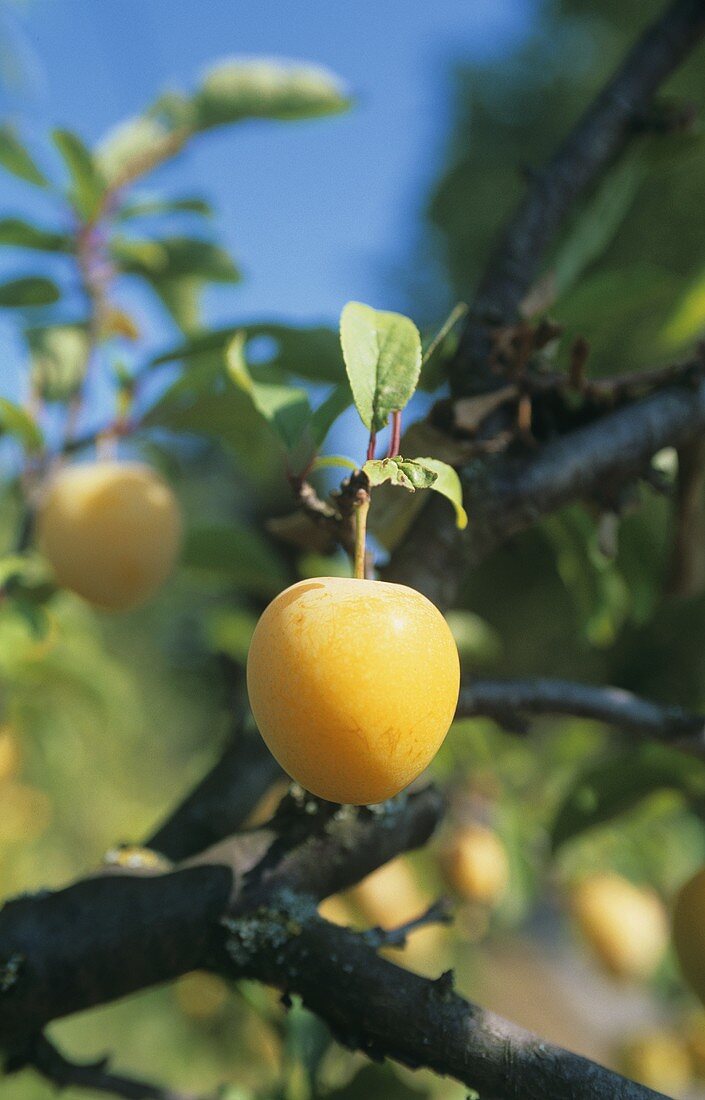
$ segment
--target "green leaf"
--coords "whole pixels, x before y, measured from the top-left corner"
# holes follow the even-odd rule
[[[345,468],[354,471],[358,469],[357,465],[353,460],[341,455],[327,455],[317,457],[310,466],[313,471],[326,468]]]
[[[15,308],[26,308],[51,305],[58,301],[60,297],[60,290],[53,281],[45,277],[23,277],[0,284],[0,307]]]
[[[250,372],[244,356],[245,336],[242,334],[232,340],[227,352],[227,364],[230,377],[241,389],[249,395],[255,407],[274,429],[287,449],[292,451],[300,441],[311,419],[311,409],[306,392],[299,388],[273,383],[255,381]]]
[[[86,327],[82,325],[55,325],[30,328],[24,331],[30,351],[32,386],[44,401],[68,401],[78,390],[85,375],[90,345]]]
[[[193,335],[189,340],[155,357],[150,365],[155,367],[178,360],[183,361],[186,365],[208,353],[220,351],[224,353],[229,342],[238,332],[245,331],[248,343],[261,337],[267,338],[273,345],[267,365],[297,376],[317,381],[340,382],[343,371],[340,359],[340,347],[338,335],[333,330],[322,327],[298,328],[266,322],[246,323],[240,325],[211,330]],[[349,389],[346,383],[344,387],[350,404]]]
[[[0,434],[10,434],[20,440],[25,448],[30,451],[42,450],[44,439],[42,431],[28,412],[20,406],[4,398],[0,398]]]
[[[177,137],[171,119],[158,114],[155,106],[154,112],[133,117],[113,128],[98,145],[95,155],[95,161],[102,175],[111,186],[136,179],[152,170],[158,165],[180,150],[183,143],[189,135],[187,130]]]
[[[631,208],[641,186],[648,176],[649,164],[642,145],[636,143],[631,152],[621,158],[617,164],[607,175],[573,222],[559,246],[550,266],[556,295],[558,299],[576,283],[580,275],[606,251]]]
[[[367,475],[371,487],[379,486],[385,482],[401,486],[412,492],[418,489],[424,489],[433,487],[438,475],[431,469],[421,465],[417,460],[405,460],[400,457],[377,460],[368,460],[361,469]]]
[[[437,475],[430,487],[450,501],[455,510],[457,527],[461,530],[467,528],[468,516],[463,506],[462,485],[458,474],[452,466],[438,459],[425,457],[418,457],[413,461],[419,464],[425,469],[433,472]]]
[[[73,251],[73,241],[69,235],[61,233],[38,226],[19,218],[8,217],[0,220],[0,245],[14,246],[47,251],[69,252]]]
[[[204,130],[214,126],[233,123],[252,118],[262,118],[288,120],[308,118],[338,113],[347,109],[350,101],[341,83],[333,73],[322,67],[289,62],[252,59],[245,59],[221,62],[207,71],[193,99],[197,130]]]
[[[700,800],[705,797],[705,764],[661,745],[649,744],[630,748],[590,765],[578,775],[559,808],[553,822],[550,839],[554,850],[587,830],[603,824],[632,809],[643,799],[659,790],[674,789],[693,799]]]
[[[211,573],[227,580],[244,592],[269,598],[285,587],[289,579],[281,560],[266,541],[253,529],[237,524],[225,525],[204,525],[187,531],[182,559],[186,566]]]
[[[246,662],[252,635],[257,624],[257,616],[242,609],[216,610],[209,614],[205,623],[206,638],[209,646],[215,652],[223,653],[244,666]]]
[[[110,247],[113,258],[124,272],[139,275],[155,283],[165,279],[188,278],[196,277],[206,281],[233,283],[239,281],[240,275],[228,253],[212,242],[198,238],[176,237],[161,239],[142,239],[122,237],[114,237]]]
[[[174,213],[191,213],[206,217],[211,217],[213,212],[212,207],[203,199],[196,197],[186,197],[174,199],[156,197],[137,199],[127,201],[120,206],[115,219],[122,222],[136,218],[168,215]]]
[[[73,205],[83,219],[89,220],[96,214],[106,191],[106,184],[90,152],[77,134],[67,130],[56,130],[52,135],[54,142],[66,165],[71,181],[70,195]]]
[[[351,404],[351,396],[349,387],[345,382],[334,388],[328,396],[313,413],[310,426],[310,433],[316,451],[320,448],[333,424],[338,418]]]
[[[2,125],[0,129],[0,165],[8,171],[18,177],[43,188],[49,187],[49,182],[37,166],[13,129],[7,125]]]
[[[340,332],[344,360],[356,407],[365,426],[372,431],[378,431],[386,426],[390,414],[403,408],[414,393],[419,377],[422,353],[420,336],[416,327],[411,320],[397,313],[378,311],[362,303],[350,302],[344,308],[341,315]]]

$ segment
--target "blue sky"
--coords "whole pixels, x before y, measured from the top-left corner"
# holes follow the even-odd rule
[[[404,286],[395,287],[392,273],[403,264],[418,228],[424,198],[443,158],[449,131],[453,65],[459,60],[498,60],[518,45],[530,24],[531,0],[347,0],[82,0],[0,0],[0,27],[3,74],[1,115],[16,122],[38,155],[51,159],[42,136],[56,124],[75,128],[90,144],[120,119],[138,111],[166,86],[189,88],[208,64],[234,54],[294,57],[327,65],[347,82],[357,102],[352,112],[338,118],[294,124],[257,123],[224,130],[198,140],[159,181],[175,191],[203,193],[217,209],[216,232],[243,267],[243,285],[213,290],[206,305],[210,323],[274,315],[294,321],[335,321],[344,301],[355,297],[389,309],[404,306]],[[0,213],[29,212],[24,187],[2,179]],[[30,273],[37,270],[37,257],[18,254],[0,259],[0,273]],[[20,353],[8,321],[0,317],[0,337],[13,358]]]

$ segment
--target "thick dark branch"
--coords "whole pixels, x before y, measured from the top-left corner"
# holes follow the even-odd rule
[[[204,966],[211,952],[219,920],[229,909],[264,905],[284,887],[321,898],[351,885],[399,853],[426,843],[442,813],[441,798],[431,787],[371,809],[304,803],[298,827],[287,814],[279,831],[264,829],[238,835],[175,872],[140,877],[123,873],[98,875],[54,893],[24,896],[6,903],[0,912],[0,1048],[12,1051],[55,1019],[113,1000]],[[299,838],[292,848],[292,833]]]
[[[453,389],[458,395],[487,387],[488,326],[515,320],[520,302],[536,276],[547,249],[563,225],[577,198],[595,182],[625,144],[635,123],[644,115],[655,92],[695,47],[705,31],[705,4],[700,0],[675,0],[635,45],[620,68],[541,172],[535,175],[534,182],[509,223],[478,288],[452,371]]]
[[[556,679],[479,680],[462,687],[456,717],[487,716],[513,728],[528,715],[566,715],[595,719],[639,736],[702,752],[705,747],[705,718],[679,707],[659,704],[642,698],[628,691],[614,687],[600,687]]]
[[[424,509],[404,544],[397,550],[385,575],[386,579],[415,584],[442,608],[453,604],[464,568],[477,564],[501,543],[572,501],[615,499],[621,487],[646,473],[652,456],[666,446],[681,448],[705,429],[705,380],[686,384],[667,386],[548,443],[535,453],[480,460],[462,470],[466,505],[471,522],[462,537],[449,525],[446,502],[433,500]]]
[[[466,1001],[453,990],[451,973],[433,981],[412,974],[377,956],[364,937],[326,922],[312,914],[306,918],[295,904],[277,926],[268,914],[247,924],[245,942],[235,921],[220,964],[225,972],[245,973],[302,997],[304,1004],[328,1023],[338,1041],[377,1060],[387,1056],[414,1068],[425,1067],[453,1077],[479,1092],[483,1100],[649,1100],[662,1096],[573,1053],[561,1049]]]
[[[91,1063],[76,1063],[69,1060],[43,1035],[39,1035],[30,1042],[21,1056],[16,1056],[7,1068],[8,1073],[31,1067],[58,1089],[77,1088],[106,1093],[127,1100],[199,1100],[195,1095],[175,1091],[111,1072],[107,1067],[107,1058]]]

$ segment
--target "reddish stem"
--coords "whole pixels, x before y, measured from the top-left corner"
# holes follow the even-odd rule
[[[371,461],[375,459],[376,439],[376,432],[372,431],[371,430],[370,434],[366,457],[367,461]]]
[[[401,411],[398,410],[391,413],[391,432],[388,457],[394,457],[400,454],[401,426]]]

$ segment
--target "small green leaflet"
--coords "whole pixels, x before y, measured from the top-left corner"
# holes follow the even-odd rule
[[[89,150],[75,133],[65,130],[55,130],[52,136],[54,143],[64,161],[71,180],[70,197],[77,211],[87,221],[96,214],[106,189],[106,183],[97,167]]]
[[[41,450],[44,442],[43,433],[34,420],[25,409],[4,398],[0,398],[0,435],[6,433],[15,436],[27,450],[34,451]]]
[[[422,353],[419,331],[410,319],[397,313],[378,311],[359,302],[350,302],[342,310],[340,325],[340,333],[343,356],[355,404],[365,426],[375,433],[385,427],[392,412],[402,410],[415,391],[420,374]]]
[[[7,245],[47,251],[69,252],[73,251],[73,243],[71,237],[65,234],[39,226],[16,217],[0,218],[0,245]]]
[[[26,149],[10,126],[0,126],[0,165],[15,176],[41,187],[49,187],[49,182],[37,166]]]
[[[26,308],[51,305],[58,301],[60,295],[60,291],[54,282],[47,278],[39,276],[35,277],[23,277],[0,284],[0,307],[17,308]]]
[[[468,516],[462,502],[462,485],[458,474],[454,468],[448,464],[435,458],[422,457],[415,460],[425,468],[436,473],[437,477],[430,487],[435,491],[447,498],[455,509],[457,527],[462,530],[466,528],[468,523]]]
[[[421,489],[431,488],[438,476],[434,471],[425,468],[415,460],[405,460],[400,457],[377,460],[368,460],[361,469],[367,475],[371,488],[378,486],[386,482],[403,487],[412,492]]]
[[[341,455],[326,455],[315,458],[311,465],[311,470],[314,471],[320,469],[341,467],[354,471],[358,469],[357,465],[353,460]]]
[[[229,376],[236,385],[249,395],[255,407],[278,434],[287,449],[293,449],[299,442],[311,418],[311,410],[307,394],[302,388],[272,383],[259,382],[254,380],[247,365],[244,354],[246,335],[240,332],[231,342],[225,354]]]

